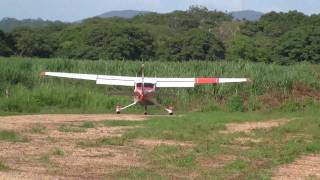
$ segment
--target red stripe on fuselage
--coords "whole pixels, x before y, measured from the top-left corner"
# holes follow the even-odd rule
[[[195,81],[196,79],[196,84],[215,84],[219,83],[219,78],[196,78]]]

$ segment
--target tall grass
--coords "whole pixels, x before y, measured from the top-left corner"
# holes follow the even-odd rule
[[[49,71],[102,74],[135,76],[140,68],[141,62],[129,61],[92,61],[61,59],[50,59],[22,58],[16,57],[14,58],[0,58],[0,112],[17,112],[28,113],[51,112],[67,112],[71,111],[82,112],[92,112],[99,113],[113,111],[116,104],[124,105],[132,101],[131,97],[110,96],[105,94],[112,91],[118,90],[133,91],[129,88],[124,88],[104,86],[98,86],[93,82],[76,80],[52,78],[40,78],[38,74],[42,71]],[[179,110],[210,110],[219,108],[232,103],[228,103],[229,97],[240,96],[243,102],[245,110],[254,110],[263,108],[265,106],[258,97],[271,93],[280,94],[280,97],[291,97],[294,90],[297,85],[305,87],[307,91],[317,91],[320,87],[320,66],[303,63],[290,66],[282,66],[274,64],[239,62],[216,62],[200,61],[178,62],[162,62],[145,62],[146,76],[157,77],[249,77],[254,81],[250,84],[231,84],[225,85],[196,87],[195,89],[161,89],[160,92],[172,93],[176,94],[177,98],[168,97],[161,98],[160,102],[164,104],[174,104]]]

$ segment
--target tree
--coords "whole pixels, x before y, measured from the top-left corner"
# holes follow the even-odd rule
[[[297,27],[306,23],[308,17],[304,14],[300,12],[296,11],[289,11],[288,13],[284,13],[280,12],[281,13],[271,12],[266,14],[262,16],[257,25],[265,34],[271,37],[278,37],[291,30]]]
[[[5,57],[9,56],[13,54],[12,45],[13,44],[10,36],[6,34],[2,31],[0,29],[0,56],[5,56]]]
[[[320,26],[307,26],[305,27],[301,27],[289,32],[281,37],[278,44],[275,48],[274,55],[275,59],[282,64],[287,64],[295,62],[308,61],[314,63],[320,63]]]
[[[231,41],[231,44],[229,49],[228,50],[228,59],[233,60],[238,60],[238,59],[251,61],[256,62],[270,62],[270,58],[269,55],[271,52],[272,43],[271,43],[270,39],[267,38],[263,36],[261,36],[254,38],[242,35],[237,35],[233,41]]]
[[[47,32],[35,29],[27,28],[18,28],[13,31],[13,36],[15,40],[15,44],[17,52],[18,55],[22,56],[35,57],[33,56],[40,57],[49,57],[53,54],[55,47],[54,41],[50,39],[49,33]]]
[[[71,58],[83,58],[96,60],[97,59],[127,59],[131,60],[146,59],[154,58],[154,39],[146,29],[144,26],[139,26],[132,25],[126,22],[116,22],[95,18],[94,19],[88,20],[84,23],[79,25],[75,25],[67,29],[60,34],[61,39],[59,43],[58,55],[61,56]]]
[[[165,54],[164,52],[164,58],[178,60],[213,60],[224,59],[225,49],[222,42],[217,39],[214,34],[201,30],[197,29],[193,29],[175,38],[170,39],[167,43],[167,49]]]

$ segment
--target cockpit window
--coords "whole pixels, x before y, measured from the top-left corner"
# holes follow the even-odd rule
[[[149,88],[154,88],[154,84],[150,83],[144,83],[144,87]],[[137,83],[137,87],[140,88],[142,87],[142,83]]]

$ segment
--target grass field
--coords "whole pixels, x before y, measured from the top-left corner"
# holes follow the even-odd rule
[[[308,170],[308,163],[313,164],[313,169],[320,169],[316,161],[320,159],[320,131],[320,111],[309,110],[301,113],[270,113],[238,112],[228,113],[220,111],[203,113],[189,113],[177,116],[152,116],[147,119],[133,120],[140,117],[131,114],[130,121],[126,115],[120,116],[118,120],[112,120],[116,117],[105,117],[106,120],[94,119],[93,115],[75,118],[59,116],[59,117],[45,115],[24,117],[15,116],[5,117],[0,117],[0,144],[2,148],[0,163],[0,177],[56,178],[81,179],[196,179],[265,179],[294,176],[298,178],[320,178],[319,173]],[[288,164],[292,165],[301,158],[310,156],[316,158],[315,162],[307,161],[302,174],[297,174],[295,168],[286,168],[287,175],[279,171]],[[19,139],[27,139],[23,141]]]

